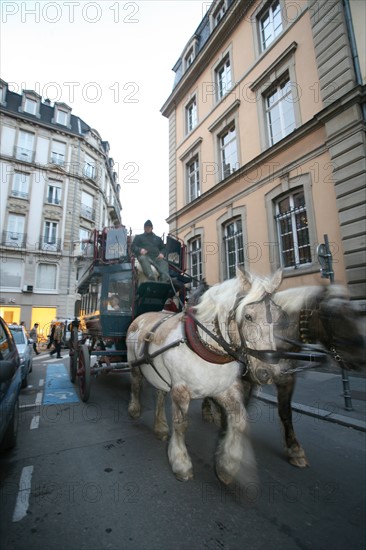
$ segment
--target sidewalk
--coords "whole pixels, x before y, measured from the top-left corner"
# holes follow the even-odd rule
[[[347,370],[352,410],[346,410],[345,406],[344,389],[342,379],[342,371],[333,369],[323,369],[321,373],[319,370],[308,370],[297,374],[297,380],[292,401],[293,410],[366,432],[366,377]],[[254,394],[258,399],[277,404],[276,387],[271,385],[258,387]]]

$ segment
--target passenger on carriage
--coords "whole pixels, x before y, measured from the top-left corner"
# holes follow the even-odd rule
[[[159,280],[163,282],[169,282],[169,266],[164,254],[165,252],[165,246],[161,238],[153,233],[153,226],[151,221],[147,220],[144,225],[144,233],[135,236],[132,245],[132,251],[140,264],[143,271],[148,280],[155,281],[156,279],[152,268],[155,267],[159,274]]]
[[[108,309],[108,310],[119,311],[121,310],[119,297],[118,296],[116,293],[109,298]]]

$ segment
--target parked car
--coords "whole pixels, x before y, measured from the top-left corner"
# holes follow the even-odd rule
[[[20,360],[17,348],[12,335],[4,320],[0,317],[0,449],[7,449],[11,448],[15,445],[17,436],[19,413],[19,395],[22,383],[21,376]]]
[[[8,325],[14,339],[18,352],[20,360],[21,370],[22,384],[22,388],[26,388],[28,384],[28,376],[30,372],[32,372],[33,350],[32,346],[33,340],[29,338],[29,336],[26,330],[23,326],[19,325]]]

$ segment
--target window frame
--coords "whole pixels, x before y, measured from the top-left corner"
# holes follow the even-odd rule
[[[194,95],[193,96],[188,102],[185,106],[185,131],[186,135],[190,134],[197,126],[198,122],[198,112],[197,97],[198,96]],[[190,113],[190,109],[194,106],[193,115],[192,117],[191,117]],[[191,118],[193,119],[190,123]]]
[[[194,142],[180,157],[179,155],[179,160],[181,163],[181,178],[182,186],[184,190],[183,200],[186,205],[190,203],[189,196],[190,198],[189,188],[189,184],[187,176],[187,166],[192,162],[195,157],[198,157],[198,163],[200,174],[200,196],[203,193],[201,177],[201,145],[203,140],[199,136]]]
[[[62,184],[63,183],[58,180],[56,180],[48,179],[47,186],[47,193],[46,202],[49,204],[58,205],[59,207],[62,203]],[[57,190],[55,192],[55,193],[52,191],[52,200],[50,200],[50,190]],[[54,197],[53,198],[54,193],[56,196]],[[58,194],[59,196],[58,198],[57,196]]]
[[[305,200],[305,195],[302,188],[297,188],[279,196],[274,202],[276,226],[277,226],[277,234],[279,246],[279,254],[281,269],[287,269],[292,268],[297,269],[300,267],[312,264],[312,258],[309,233],[307,219],[307,210]],[[301,261],[301,249],[307,249],[310,256],[310,261]],[[289,202],[289,209],[285,212],[280,212],[280,203],[287,199]],[[300,244],[299,235],[300,231],[306,231],[307,240],[306,244]],[[299,206],[295,206],[295,196],[302,194],[304,205]],[[306,223],[299,226],[298,217],[302,213],[306,213]],[[291,248],[285,247],[284,240],[287,234],[289,237]],[[282,222],[288,223],[290,227],[288,228],[287,233],[284,232]],[[290,264],[287,259],[289,256],[293,256],[293,259],[290,258]]]
[[[220,164],[219,163],[220,169],[221,180],[225,179],[234,173],[239,167],[238,142],[237,137],[236,126],[235,121],[232,121],[223,131],[218,134],[218,144]],[[235,152],[236,160],[235,164],[236,168],[230,169],[230,173],[225,173],[224,162],[224,156],[225,150],[231,147],[232,143],[235,143]],[[225,145],[222,141],[232,130],[232,128],[235,132],[235,136],[229,140]],[[231,164],[227,162],[227,166],[231,166]],[[228,158],[230,159],[232,155],[232,152]]]
[[[243,255],[243,259],[244,261],[243,266],[245,269],[246,263],[246,256],[244,247],[247,240],[248,231],[247,228],[247,218],[246,205],[233,207],[228,208],[226,212],[216,220],[216,231],[217,231],[219,246],[219,258],[222,260],[219,262],[220,276],[220,281],[227,280],[229,271],[226,262],[226,251],[224,238],[225,234],[225,228],[231,223],[240,219],[242,231]]]
[[[58,269],[57,264],[55,264],[47,262],[39,262],[37,266],[36,280],[35,287],[38,292],[42,292],[49,293],[57,292],[58,284]],[[53,287],[49,287],[39,286],[40,284],[40,272],[42,268],[48,269],[53,268],[54,274],[54,285]]]
[[[15,171],[13,177],[11,192],[11,196],[26,200],[29,198],[30,178],[30,174],[18,171]],[[22,178],[26,180],[18,182],[23,179]],[[20,189],[16,189],[17,186]]]
[[[262,152],[273,146],[270,143],[267,119],[266,103],[267,97],[276,86],[288,76],[291,85],[291,89],[296,91],[296,94],[293,94],[292,104],[295,123],[295,129],[301,127],[301,122],[300,101],[298,100],[296,71],[295,70],[295,54],[297,47],[297,42],[292,42],[276,61],[276,63],[269,68],[257,79],[251,84],[250,89],[256,96],[258,100],[256,100],[258,117],[261,146]],[[293,129],[288,135],[281,138],[291,135]]]
[[[35,142],[36,134],[20,128],[18,132],[15,158],[18,160],[29,163],[33,162],[35,154]],[[26,154],[20,153],[22,151],[26,152]],[[21,145],[23,141],[25,146]],[[28,147],[30,146],[32,147],[29,150]]]
[[[229,94],[233,87],[233,82],[232,57],[230,51],[226,51],[222,58],[217,64],[214,69],[215,95],[217,104],[221,101]],[[228,81],[227,76],[227,72],[226,66],[229,62],[230,76],[230,81]],[[225,78],[221,78],[220,74],[223,69]]]
[[[15,289],[19,290],[21,288],[24,275],[24,261],[20,258],[12,257],[7,259],[6,264],[8,268],[13,266],[15,268],[11,271],[14,271],[14,273],[9,273],[8,278],[9,282],[15,283],[11,286],[6,286],[4,283],[4,273],[1,273],[2,286],[2,290],[5,291],[5,289]],[[0,272],[4,266],[5,262],[0,263]],[[18,284],[16,283],[18,278]]]
[[[236,216],[225,222],[222,226],[223,249],[225,256],[225,279],[230,279],[236,276],[236,266],[240,266],[244,267],[245,263],[244,250],[244,237],[243,226],[241,216]],[[240,222],[240,232],[236,228],[233,235],[227,235],[227,229],[232,226],[236,227]],[[234,262],[230,262],[230,257],[233,253],[233,250],[229,250],[228,245],[229,240],[234,243]],[[240,256],[240,250],[242,257],[242,262]]]
[[[202,249],[202,239],[200,234],[196,235],[189,240],[188,241],[188,250],[189,266],[189,270],[190,274],[195,280],[192,281],[192,287],[197,288],[200,282],[203,278],[203,272]],[[197,243],[199,246],[193,250],[193,245]]]
[[[187,202],[190,203],[196,199],[200,197],[201,193],[200,165],[199,155],[198,153],[188,160],[185,165],[186,175]],[[194,174],[194,190],[195,192],[193,197],[192,189],[192,185],[191,178]],[[194,171],[192,172],[188,169],[194,164]]]
[[[282,267],[283,271],[284,277],[300,275],[307,273],[319,272],[319,267],[314,253],[317,245],[317,234],[314,204],[312,194],[312,180],[309,172],[293,178],[284,178],[278,185],[265,195],[265,199],[267,216],[268,235],[275,240],[270,239],[264,245],[269,247],[271,264],[275,270]],[[287,194],[293,193],[301,189],[304,191],[309,237],[309,244],[312,258],[310,263],[302,264],[298,264],[297,266],[283,267],[280,254],[280,245],[275,216],[276,214],[276,203],[281,199],[285,198]]]
[[[207,129],[212,133],[214,141],[215,166],[218,168],[213,175],[215,179],[215,183],[219,183],[222,179],[221,177],[223,174],[221,154],[220,143],[221,136],[225,134],[226,130],[232,125],[235,124],[235,129],[239,128],[239,107],[241,102],[238,99]],[[240,132],[236,132],[236,139],[237,167],[238,169],[241,165],[241,153]]]
[[[96,159],[95,159],[86,153],[85,154],[84,165],[83,172],[84,176],[94,181],[96,180],[97,176],[97,163]]]
[[[225,15],[228,10],[228,0],[215,0],[210,8],[210,23],[211,33],[216,28],[225,16]],[[218,17],[221,13],[221,16],[218,20]]]
[[[272,2],[268,3],[262,11],[258,14],[257,19],[258,36],[259,40],[260,50],[262,53],[268,49],[284,31],[284,12],[283,7],[280,0],[273,0]],[[271,27],[271,33],[272,39],[269,41],[263,38],[263,21],[268,15],[269,23]],[[276,27],[274,27],[274,12],[273,7],[276,3],[279,9],[280,21],[280,30],[276,33]]]
[[[55,164],[59,166],[63,166],[65,165],[67,144],[64,142],[58,140],[52,139],[51,144],[50,158],[50,162],[51,164]]]
[[[292,89],[292,85],[289,74],[285,73],[282,79],[280,79],[268,90],[266,92],[263,97],[265,108],[265,114],[267,126],[267,136],[270,147],[274,145],[293,132],[296,128],[296,122],[295,109],[293,108]],[[277,134],[273,134],[272,130],[273,126],[271,119],[271,113],[273,113],[278,110],[278,116],[280,124],[280,136],[276,138]],[[285,118],[286,118],[286,101],[292,105],[291,114],[292,121],[291,122],[291,129],[287,130]],[[276,93],[278,97],[277,99],[270,107],[269,101]],[[283,91],[286,85],[287,90]],[[291,100],[286,99],[291,96]]]

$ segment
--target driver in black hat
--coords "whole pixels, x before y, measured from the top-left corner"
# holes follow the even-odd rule
[[[164,255],[165,250],[165,246],[161,238],[153,233],[153,226],[151,221],[147,220],[144,225],[144,233],[137,235],[134,239],[132,245],[132,251],[139,261],[144,273],[149,280],[155,280],[153,272],[151,268],[152,264],[158,271],[160,276],[160,280],[164,282],[169,282],[169,267]]]

